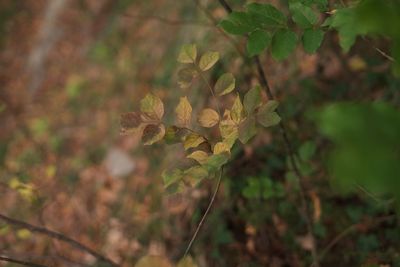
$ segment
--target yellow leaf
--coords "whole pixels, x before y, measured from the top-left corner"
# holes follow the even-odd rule
[[[206,152],[202,151],[198,150],[200,151],[195,151],[186,157],[197,161],[198,163],[203,164],[207,162],[207,159],[209,156]]]
[[[215,144],[213,151],[214,154],[220,154],[226,152],[230,153],[230,148],[231,148],[227,143],[223,142],[219,142]]]
[[[200,113],[198,117],[198,121],[201,126],[208,128],[212,127],[218,123],[219,121],[219,117],[218,113],[214,110],[209,108],[205,109],[203,109]]]
[[[183,45],[178,56],[177,60],[178,62],[187,64],[191,63],[195,63],[197,55],[197,49],[195,44],[186,44],[184,45]]]
[[[184,142],[184,149],[186,150],[190,148],[194,148],[198,146],[202,143],[206,141],[204,137],[200,135],[195,133],[190,133],[192,134],[187,135]]]
[[[172,266],[166,258],[159,256],[149,256],[149,255],[141,258],[135,265],[135,267],[172,267]]]
[[[219,59],[219,54],[218,52],[214,52],[211,51],[204,53],[200,59],[199,66],[199,68],[203,71],[205,71],[211,68]]]
[[[244,116],[243,111],[243,105],[240,98],[239,94],[237,94],[236,98],[233,105],[231,109],[231,116],[233,121],[237,124],[239,124],[242,120]]]
[[[219,125],[220,133],[222,137],[224,142],[231,148],[237,139],[239,135],[238,131],[238,127],[234,121],[232,120],[231,115],[229,110],[225,110],[223,118],[220,123]]]
[[[18,238],[22,239],[26,239],[30,238],[32,234],[31,233],[28,229],[22,229],[18,230],[16,234]]]
[[[187,256],[185,257],[179,261],[177,267],[198,267],[198,266],[190,256]]]
[[[175,111],[177,118],[177,124],[180,126],[187,127],[190,125],[191,119],[192,107],[190,103],[189,102],[187,97],[181,97],[178,105],[175,110]]]
[[[221,96],[229,93],[233,91],[235,87],[235,79],[232,73],[225,73],[218,79],[215,85],[214,89],[217,95]]]
[[[147,116],[152,120],[161,120],[164,114],[164,106],[160,98],[157,96],[153,94],[147,94],[140,102],[140,110]]]
[[[150,124],[146,126],[143,132],[142,140],[144,145],[150,145],[155,143],[159,141],[164,137],[165,133],[165,126],[162,124],[157,125],[151,124]]]

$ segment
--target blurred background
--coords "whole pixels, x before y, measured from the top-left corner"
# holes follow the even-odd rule
[[[113,0],[0,0],[0,214],[60,232],[82,243],[124,266],[133,266],[142,255],[160,255],[175,263],[180,259],[208,203],[215,181],[207,180],[197,187],[176,195],[168,195],[164,190],[160,172],[184,156],[181,147],[161,144],[143,148],[137,136],[120,134],[119,118],[121,113],[137,110],[140,99],[151,91],[163,99],[166,109],[166,120],[173,120],[173,111],[181,95],[189,95],[195,112],[211,102],[201,83],[187,90],[180,89],[177,83],[178,64],[176,58],[181,46],[186,43],[196,43],[200,51],[212,50],[220,52],[221,60],[207,77],[212,84],[222,72],[230,71],[236,75],[239,93],[244,93],[258,82],[256,70],[245,53],[244,39],[230,37],[214,24],[227,15],[217,1]],[[362,102],[380,99],[399,107],[399,80],[391,75],[390,61],[375,50],[389,51],[388,40],[359,40],[348,55],[341,52],[336,33],[327,34],[318,54],[308,55],[299,47],[289,60],[277,63],[264,53],[261,59],[274,93],[282,104],[282,114],[295,147],[302,159],[318,248],[326,253],[323,266],[400,266],[400,234],[389,198],[381,199],[361,188],[344,195],[332,186],[325,164],[326,151],[332,144],[320,135],[314,123],[306,116],[308,110],[317,109],[332,101],[352,100]],[[214,207],[192,250],[192,254],[199,266],[308,266],[310,262],[310,239],[305,230],[305,223],[299,215],[299,201],[292,173],[286,166],[287,158],[279,130],[262,130],[248,145],[236,147],[233,161],[226,170],[222,187]],[[52,266],[108,266],[89,254],[57,240],[0,221],[0,254]],[[236,8],[241,8],[246,1],[236,0],[229,3]],[[285,1],[257,1],[273,3],[278,6]],[[0,262],[0,266],[17,266],[12,263]],[[339,236],[339,243],[329,246]],[[341,1],[331,1],[332,6]]]

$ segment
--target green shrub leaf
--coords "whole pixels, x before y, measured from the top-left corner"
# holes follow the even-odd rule
[[[308,53],[314,53],[320,46],[324,37],[324,33],[322,30],[318,29],[306,29],[303,34],[302,39],[304,50]]]
[[[252,56],[260,54],[264,49],[268,47],[271,42],[271,37],[269,33],[262,30],[256,30],[251,33],[250,33],[247,44],[247,50],[250,56]]]
[[[296,46],[297,41],[297,37],[295,33],[289,30],[280,30],[273,36],[271,49],[273,58],[277,60],[282,60],[286,58],[292,53]]]

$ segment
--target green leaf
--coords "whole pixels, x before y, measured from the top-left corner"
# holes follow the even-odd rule
[[[220,170],[223,165],[229,160],[229,154],[227,153],[219,153],[221,154],[212,155],[209,157],[206,163],[205,165],[204,163],[204,168],[206,168],[209,173],[214,173]]]
[[[316,149],[316,145],[315,142],[309,141],[301,145],[299,149],[299,155],[301,159],[305,161],[310,160],[315,153]]]
[[[299,2],[293,2],[295,3],[290,3],[289,8],[292,14],[292,17],[293,21],[301,27],[306,29],[310,28],[318,22],[318,17],[310,7],[304,5]]]
[[[308,53],[314,53],[320,46],[324,37],[324,33],[322,30],[318,29],[306,29],[303,34],[302,39],[304,50]]]
[[[235,87],[235,78],[232,73],[226,73],[222,75],[221,75],[219,79],[217,81],[214,87],[214,89],[217,95],[220,96],[227,94],[233,91]]]
[[[275,100],[269,100],[268,102],[260,107],[260,111],[258,112],[272,112],[276,110],[279,104],[279,102]]]
[[[249,13],[254,17],[257,22],[262,24],[264,26],[285,26],[287,20],[285,15],[280,11],[272,5],[268,4],[251,3],[246,6]]]
[[[252,138],[257,134],[256,121],[253,116],[249,116],[251,117],[247,117],[239,126],[239,140],[244,144],[245,144]]]
[[[147,94],[140,102],[140,110],[151,120],[155,120],[160,121],[164,114],[164,106],[161,100],[158,96],[151,94]]]
[[[339,34],[339,41],[340,45],[345,52],[348,52],[355,42],[357,35],[362,33],[358,24],[357,25],[356,16],[357,18],[354,8],[344,8],[338,10],[334,13],[333,18],[331,23],[331,27],[335,28]]]
[[[192,107],[188,100],[189,99],[185,96],[180,98],[180,101],[178,105],[175,110],[177,120],[177,124],[180,126],[187,127],[190,125],[191,119]]]
[[[239,124],[242,120],[244,117],[244,108],[239,95],[238,93],[231,109],[231,117],[233,121],[237,124]]]
[[[221,21],[219,24],[225,31],[231,34],[238,35],[242,35],[249,32],[253,30],[255,26],[249,14],[242,12],[232,11],[234,12],[230,13],[226,19]]]
[[[188,182],[193,186],[195,186],[203,179],[208,177],[208,172],[204,167],[200,166],[194,166],[184,171],[184,180]]]
[[[252,32],[251,32],[248,39],[247,44],[247,50],[250,56],[252,56],[260,54],[263,50],[267,48],[271,42],[271,37],[269,33],[265,31],[261,30],[256,30]]]
[[[281,120],[280,116],[275,112],[267,112],[260,110],[257,114],[257,121],[262,125],[265,127],[268,127],[273,126],[279,124],[279,123]]]
[[[171,171],[164,171],[162,174],[163,181],[164,183],[164,187],[166,188],[170,186],[175,183],[179,182],[183,177],[183,171],[179,169],[174,169]]]
[[[151,145],[159,141],[164,138],[165,132],[165,126],[162,124],[157,125],[149,124],[144,129],[142,139],[144,145]]]
[[[256,122],[254,117],[252,116],[248,117],[239,125],[239,140],[244,144],[246,144],[250,139],[256,135],[257,131],[256,126]]]
[[[202,55],[201,59],[200,57],[199,68],[203,71],[205,71],[210,69],[219,59],[219,54],[220,53],[216,52],[209,51]]]
[[[286,58],[292,53],[296,46],[297,41],[297,37],[295,33],[289,30],[280,30],[273,36],[271,50],[273,58],[277,60],[282,60]]]
[[[261,90],[259,86],[255,86],[246,93],[244,97],[244,108],[246,111],[248,115],[252,114],[255,109],[261,104]]]
[[[203,127],[210,128],[214,126],[218,123],[220,118],[219,117],[218,113],[214,110],[209,108],[205,108],[207,109],[203,109],[198,116],[198,120],[199,124]]]
[[[197,56],[197,49],[195,44],[186,44],[184,45],[183,45],[178,56],[177,60],[178,62],[187,64],[191,63],[195,63]]]

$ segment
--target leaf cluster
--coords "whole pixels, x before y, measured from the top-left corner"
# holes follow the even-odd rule
[[[214,176],[229,159],[231,155],[231,149],[238,139],[244,145],[257,133],[257,126],[270,127],[280,123],[280,116],[275,112],[279,102],[273,100],[263,103],[260,86],[256,86],[248,91],[243,98],[237,93],[231,107],[225,109],[223,113],[212,108],[204,108],[193,118],[193,108],[187,96],[181,97],[179,102],[175,109],[175,124],[169,125],[162,121],[164,114],[164,104],[159,97],[151,93],[146,95],[140,102],[140,111],[126,113],[121,115],[121,128],[123,133],[135,133],[141,135],[143,144],[148,145],[163,141],[167,144],[175,144],[179,143],[183,146],[189,163],[184,169],[178,168],[164,171],[162,175],[166,189],[171,192],[177,192],[186,186],[195,186],[205,178]],[[190,86],[192,79],[211,69],[219,59],[219,52],[207,51],[199,57],[196,45],[189,44],[182,47],[177,60],[185,66],[179,73],[185,72],[185,81],[179,80],[179,84],[184,87]],[[232,93],[235,88],[235,79],[232,73],[224,73],[218,79],[213,88],[207,84],[214,96],[218,97]],[[211,130],[218,129],[219,135],[215,140],[210,140],[202,132],[194,130],[198,127]]]
[[[250,3],[245,6],[245,11],[234,11],[228,15],[228,17],[222,20],[219,25],[228,33],[236,35],[244,35],[248,36],[247,45],[247,51],[250,56],[258,55],[266,49],[270,48],[273,58],[277,60],[282,60],[288,57],[292,53],[296,46],[299,38],[296,32],[298,27],[301,31],[301,39],[304,49],[307,53],[314,53],[320,46],[324,36],[324,32],[320,24],[320,17],[321,11],[325,10],[327,6],[327,0],[292,0],[288,2],[288,7],[290,14],[289,18],[280,10],[276,7],[270,4]],[[293,26],[291,22],[295,22]]]

